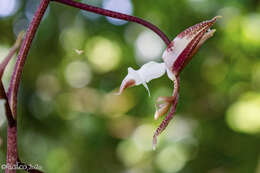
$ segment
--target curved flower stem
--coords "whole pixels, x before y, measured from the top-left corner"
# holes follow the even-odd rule
[[[176,110],[177,105],[179,97],[179,92],[180,78],[178,75],[176,78],[177,83],[175,83],[173,94],[174,96],[176,93],[176,96],[172,103],[172,106],[169,113],[168,114],[156,130],[153,137],[153,149],[157,148],[156,147],[157,142],[157,138],[165,129],[168,125],[170,121],[173,117]]]
[[[16,164],[16,161],[18,157],[17,150],[17,129],[16,120],[15,120],[10,107],[8,100],[2,81],[2,76],[6,67],[8,63],[11,59],[19,47],[23,37],[23,34],[19,34],[19,35],[14,45],[10,50],[8,54],[1,63],[0,66],[0,99],[6,100],[5,101],[5,114],[8,122],[7,139],[7,159],[6,163],[7,167]],[[7,168],[6,171],[8,173],[13,173],[16,171]]]
[[[7,102],[6,105],[6,111],[8,122],[7,148],[7,159],[6,163],[7,167],[10,166],[12,167],[16,165],[18,157],[17,146],[17,129],[16,116],[17,108],[16,110],[17,104],[17,97],[19,86],[21,79],[22,72],[25,62],[27,56],[33,39],[37,30],[41,20],[47,8],[50,1],[51,0],[42,0],[29,27],[24,40],[20,49],[13,74],[12,75],[11,83],[10,83],[7,96],[6,97],[5,92],[1,81],[0,88],[0,89],[3,95],[3,98],[5,98]],[[6,168],[6,173],[16,173],[16,169],[10,169]],[[11,58],[6,58],[6,62],[4,62],[2,67],[5,67],[7,63]],[[10,53],[10,57],[14,54],[14,50],[12,49]],[[17,48],[17,46],[14,47]]]
[[[137,17],[128,15],[113,11],[104,9],[97,7],[89,5],[83,3],[77,2],[70,0],[52,0],[54,1],[71,6],[77,8],[87,11],[114,18],[120,19],[137,23],[142,25],[154,31],[165,43],[167,47],[170,43],[171,42],[165,34],[157,27],[149,22]]]
[[[5,112],[8,123],[7,138],[7,159],[6,164],[7,166],[6,173],[14,173],[17,171],[14,169],[8,169],[8,165],[13,167],[17,164],[17,160],[19,160],[18,156],[17,145],[17,124],[16,119],[14,119],[8,100],[2,81],[2,76],[6,67],[20,46],[20,45],[24,35],[22,31],[18,36],[16,41],[15,43],[10,50],[8,54],[1,63],[0,66],[0,99],[6,100],[5,101]],[[27,166],[26,168],[28,168],[27,171],[32,172],[32,171],[37,172],[37,170],[30,168],[32,167]]]
[[[41,2],[28,29],[18,55],[18,59],[17,59],[14,71],[12,75],[11,83],[10,84],[8,90],[8,96],[9,104],[11,107],[13,113],[15,119],[16,117],[17,97],[19,86],[21,80],[22,72],[25,62],[27,56],[33,39],[38,28],[42,18],[47,8],[50,1],[51,0],[41,0]]]
[[[7,144],[7,158],[6,165],[9,166],[14,165],[16,164],[17,156],[17,130],[16,121],[13,117],[12,112],[8,103],[8,101],[3,85],[2,81],[0,81],[0,99],[4,99],[6,101],[5,104],[5,113],[8,121]],[[17,171],[13,170],[9,170],[7,167],[6,172],[7,173],[14,173]]]

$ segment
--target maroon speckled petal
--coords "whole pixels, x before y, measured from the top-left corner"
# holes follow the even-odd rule
[[[217,18],[219,18],[219,16],[217,16],[213,18],[213,19],[205,21],[190,27],[185,30],[178,35],[169,45],[165,51],[163,55],[163,59],[168,69],[170,70],[177,76],[184,67],[190,60],[195,53],[195,48],[197,50],[206,40],[212,36],[214,32],[209,28],[215,23]]]

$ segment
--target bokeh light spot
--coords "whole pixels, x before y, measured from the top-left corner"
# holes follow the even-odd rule
[[[118,12],[120,12],[122,13],[131,15],[133,10],[132,8],[132,4],[131,0],[107,0],[103,1],[103,8],[106,9]],[[126,23],[128,22],[126,21],[118,19],[115,19],[110,17],[106,17],[108,21],[112,24],[117,25],[122,25]]]
[[[224,81],[224,80],[227,75],[228,71],[228,67],[226,63],[222,61],[224,60],[220,58],[209,57],[211,58],[207,58],[203,64],[202,68],[201,69],[201,73],[204,79],[211,84],[215,85],[219,85],[220,83]]]
[[[45,118],[52,113],[54,106],[54,101],[50,100],[49,96],[47,96],[47,99],[45,93],[40,93],[45,95],[41,95],[43,96],[37,94],[31,96],[30,101],[28,105],[30,111],[33,115],[35,117],[40,120]]]
[[[89,67],[85,62],[81,61],[73,61],[75,62],[71,62],[66,68],[65,73],[65,77],[68,83],[71,87],[77,88],[81,88],[87,85],[91,80],[92,76],[91,71]]]
[[[42,98],[40,99],[47,100],[51,100],[57,93],[60,89],[60,85],[58,80],[55,75],[49,74],[43,74],[39,76],[36,83],[37,89],[37,94]]]
[[[242,32],[244,36],[244,40],[245,38],[249,43],[258,44],[260,43],[260,29],[259,31],[260,25],[260,15],[258,14],[252,14],[245,17],[245,18],[242,25]]]
[[[78,89],[72,92],[71,94],[71,98],[68,106],[74,111],[82,112],[86,112],[93,113],[99,112],[100,108],[101,97],[97,90],[96,90],[92,88],[85,87],[85,88]]]
[[[252,74],[251,72],[252,78],[252,82],[255,87],[256,88],[260,88],[260,62],[256,63],[255,63],[252,69]]]
[[[112,70],[116,68],[119,64],[121,57],[121,50],[118,44],[110,40],[103,37],[96,37],[87,42],[85,52],[91,64],[97,72],[104,73]]]
[[[182,145],[174,144],[176,145],[169,146],[165,148],[161,151],[157,157],[156,162],[158,168],[164,172],[170,173],[174,173],[179,171],[185,166],[186,162],[188,159],[187,152],[186,154],[185,148],[182,147]]]
[[[125,139],[129,137],[132,133],[135,128],[135,119],[130,116],[125,115],[120,117],[112,119],[108,122],[108,128],[111,135],[112,136],[116,138],[123,139]]]
[[[137,163],[141,161],[143,159],[144,155],[144,151],[139,149],[131,140],[124,140],[126,141],[122,141],[118,146],[117,151],[118,156],[123,162],[126,166],[132,166]]]
[[[260,93],[245,93],[239,100],[229,107],[228,112],[227,110],[226,120],[228,124],[234,131],[246,133],[251,134],[255,134],[260,132]]]
[[[68,53],[75,56],[75,49],[81,49],[83,47],[85,38],[86,36],[85,29],[84,29],[80,27],[72,27],[64,29],[60,35],[60,42],[63,47],[67,52]]]
[[[102,105],[102,110],[105,115],[111,117],[111,118],[115,118],[122,115],[131,109],[135,104],[133,96],[129,93],[127,93],[127,92],[123,94],[118,96],[119,95],[115,95],[115,93],[110,93],[106,95],[105,96],[102,100],[103,100]]]
[[[29,22],[27,18],[23,16],[24,17],[19,17],[14,21],[13,26],[13,31],[16,36],[18,36],[20,32],[25,31],[26,31],[27,27],[28,29],[29,23]]]
[[[221,27],[226,30],[230,30],[229,26],[227,25],[230,23],[236,18],[240,16],[240,9],[234,6],[229,6],[227,7],[222,8],[216,13],[221,16],[224,16],[221,20],[218,21],[220,27]],[[229,17],[224,17],[227,16]]]
[[[0,3],[0,17],[6,17],[14,14],[18,9],[19,4],[17,0],[1,0]]]
[[[208,14],[212,11],[214,11],[218,5],[217,4],[215,1],[207,0],[191,0],[187,1],[189,2],[190,9],[195,11],[196,12],[202,14],[200,13]]]
[[[156,35],[150,31],[144,31],[140,33],[136,40],[135,45],[135,50],[137,61],[142,63],[145,62],[161,58],[163,49],[164,49],[164,44],[162,40]]]
[[[151,137],[152,137],[154,131],[154,127],[150,125],[143,125],[139,127],[135,130],[135,131],[133,135],[133,140],[138,148],[140,148],[140,149],[145,151],[146,150],[152,150],[152,141]]]
[[[66,173],[67,173],[71,172],[72,162],[71,158],[66,150],[62,148],[58,148],[51,151],[50,151],[47,157],[46,162],[47,168],[47,172]]]

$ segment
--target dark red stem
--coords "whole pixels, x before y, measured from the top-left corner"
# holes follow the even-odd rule
[[[18,157],[17,150],[17,130],[16,121],[13,117],[12,112],[10,108],[6,94],[1,80],[0,83],[0,99],[4,99],[6,101],[5,106],[5,112],[8,122],[7,142],[7,156],[6,167],[7,165],[6,173],[14,173],[16,172],[15,169],[8,169],[9,166],[11,166],[15,165]]]
[[[157,138],[165,129],[168,125],[172,118],[174,117],[176,109],[178,103],[179,95],[180,82],[180,78],[181,77],[177,76],[177,82],[176,86],[173,87],[176,87],[176,97],[173,101],[171,108],[168,114],[164,119],[156,130],[153,137],[153,149],[157,148],[156,147],[157,142]],[[175,94],[173,91],[173,95]]]
[[[17,127],[16,125],[14,126],[8,126],[7,144],[7,158],[6,165],[7,167],[5,172],[8,173],[16,173],[16,169],[13,169],[12,166],[13,168],[16,164],[18,158],[17,149]],[[10,168],[12,169],[8,169],[8,167],[12,167]]]
[[[7,156],[6,167],[7,165],[6,173],[16,173],[16,169],[8,169],[8,166],[14,167],[16,165],[18,157],[17,146],[17,126],[16,122],[17,102],[17,97],[19,86],[21,80],[22,72],[25,62],[27,56],[33,39],[38,28],[41,20],[47,8],[50,1],[51,0],[42,0],[27,31],[26,35],[19,52],[14,71],[12,75],[11,83],[10,83],[7,96],[6,97],[5,92],[1,81],[0,87],[1,93],[3,98],[5,98],[7,102],[6,105],[6,111],[8,122],[7,148]]]
[[[54,1],[71,6],[77,8],[87,11],[114,18],[120,19],[137,23],[142,25],[154,31],[165,43],[167,47],[170,43],[171,42],[165,34],[157,27],[149,22],[137,17],[128,15],[113,11],[100,8],[82,3],[73,1],[71,0],[52,0]]]
[[[8,91],[8,97],[9,103],[13,112],[14,117],[16,118],[17,97],[19,86],[21,80],[22,72],[29,50],[31,46],[32,41],[38,28],[42,18],[47,8],[50,1],[51,0],[41,0],[41,2],[28,29],[21,47],[19,52],[14,71],[12,75],[12,77],[10,85]]]

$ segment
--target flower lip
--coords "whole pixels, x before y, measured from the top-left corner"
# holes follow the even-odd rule
[[[163,59],[168,69],[174,73],[176,75],[180,74],[179,73],[183,68],[189,61],[195,53],[198,48],[209,38],[214,34],[215,30],[210,30],[211,26],[215,23],[217,19],[221,17],[222,16],[217,16],[213,18],[213,19],[202,22],[188,28],[179,34],[169,45],[165,51],[163,55]]]
[[[128,69],[128,73],[127,75],[122,82],[120,88],[119,92],[117,93],[118,95],[122,93],[125,89],[129,87],[138,85],[142,84],[146,89],[148,92],[148,93],[150,97],[150,92],[147,83],[152,80],[160,77],[165,74],[166,68],[164,63],[159,63],[152,61],[143,65],[140,69],[136,70],[130,67]]]

